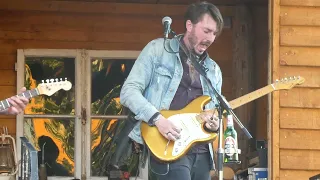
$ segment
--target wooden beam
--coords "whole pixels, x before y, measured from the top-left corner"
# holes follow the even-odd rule
[[[268,169],[272,170],[268,172],[268,177],[273,180],[278,180],[280,177],[280,162],[279,139],[279,129],[280,115],[279,111],[280,109],[279,92],[273,92],[270,99],[271,105],[268,107],[271,107],[268,130]],[[271,82],[272,82],[279,78],[279,44],[280,46],[279,40],[280,36],[279,32],[280,20],[280,0],[269,0],[269,15],[270,13],[269,22],[270,41],[269,54],[270,70],[269,70],[271,79],[270,77]]]
[[[268,1],[266,0],[209,0],[206,2],[214,3],[212,4],[219,5],[235,5],[252,4],[267,5]],[[195,0],[159,0],[158,4],[159,3],[164,4],[190,4],[196,2]]]
[[[252,49],[253,45],[252,33],[253,35],[252,26],[252,22],[251,15],[247,6],[237,6],[235,14],[233,28],[234,36],[233,43],[234,41],[233,50],[233,65],[232,69],[233,75],[233,88],[234,98],[239,97],[253,91],[253,76],[252,72],[253,66],[253,53]],[[249,103],[235,110],[235,113],[246,128],[253,134],[254,134],[255,125],[252,124],[252,113],[254,108],[251,103]],[[248,139],[245,134],[241,132],[238,138],[239,143],[239,147],[242,151],[240,157],[239,157],[242,163],[242,169],[246,168],[247,165],[246,156],[248,152]]]
[[[301,66],[305,66],[320,67],[320,62],[318,57],[320,57],[320,48],[316,47],[280,47],[280,64],[283,65]]]
[[[311,150],[320,150],[320,147],[318,143],[314,143],[319,140],[320,132],[320,131],[316,130],[301,130],[285,129],[281,129],[280,134],[280,148],[285,149],[292,149]]]
[[[279,74],[281,78],[287,77],[300,76],[304,78],[305,78],[305,82],[303,84],[295,86],[298,87],[305,87],[316,88],[320,88],[320,67],[308,67],[290,66],[281,66],[280,68],[280,72]]]
[[[320,6],[320,1],[318,0],[281,0],[281,6],[310,6],[314,7],[316,6]]]
[[[16,121],[15,117],[17,116],[9,115],[11,116],[5,115],[5,116],[3,115],[1,116],[0,117],[0,128],[5,127],[7,127],[9,132],[9,135],[12,135],[15,139],[15,137],[13,135],[17,134],[16,133]]]
[[[303,129],[316,130],[320,130],[320,113],[319,109],[315,109],[297,108],[281,108],[280,113],[280,120],[281,118],[280,124],[280,128],[293,129]]]
[[[35,11],[63,12],[86,13],[91,13],[95,14],[99,13],[104,14],[110,14],[143,15],[158,15],[179,16],[183,16],[186,9],[186,5],[178,5],[156,4],[150,4],[128,3],[116,3],[100,2],[72,1],[53,1],[31,0],[27,1],[19,0],[4,0],[0,2],[0,10],[4,10]],[[220,11],[226,16],[233,16],[233,8],[228,6],[219,6]]]
[[[300,180],[312,177],[313,176],[320,174],[320,171],[318,170],[313,170],[315,171],[309,170],[281,170],[280,173],[280,179],[283,180]]]
[[[320,108],[320,102],[318,98],[316,98],[320,93],[320,89],[318,88],[292,88],[294,89],[280,91],[280,106],[283,107],[303,108]]]
[[[56,0],[59,1],[75,1],[80,2],[78,1],[97,2],[111,2],[126,3],[130,3],[149,4],[168,4],[183,5],[187,5],[198,1],[194,0]],[[267,5],[268,1],[266,0],[209,0],[206,2],[214,3],[212,4],[219,5],[231,5],[248,4],[261,5],[259,4],[266,5]]]
[[[11,70],[11,71],[15,68],[15,64],[17,57],[15,54],[11,54],[7,55],[0,55],[0,69],[3,70]]]
[[[320,29],[317,27],[312,27],[292,26],[282,26],[280,30],[280,41],[281,45],[286,46],[305,46],[316,47],[320,46]]]
[[[145,46],[145,42],[135,43],[116,43],[94,42],[87,42],[83,43],[67,41],[63,41],[33,40],[0,40],[0,54],[5,55],[11,54],[16,54],[18,48],[19,49],[38,49],[42,48],[51,49],[84,49],[93,50],[91,49],[98,50],[140,50]]]
[[[1,90],[0,99],[3,99],[16,95],[16,87],[14,86],[1,86]]]
[[[280,18],[280,24],[283,25],[296,25],[315,26],[320,26],[320,7],[299,7],[283,6],[285,7],[281,7]]]
[[[16,72],[13,70],[0,70],[0,75],[1,73],[0,80],[0,86],[15,86],[16,84]]]
[[[303,150],[287,150],[281,149],[280,152],[280,160],[281,164],[280,165],[281,169],[301,170],[307,170],[305,169],[312,170],[310,171],[315,170],[319,171],[320,169],[320,151],[316,150],[317,151]]]

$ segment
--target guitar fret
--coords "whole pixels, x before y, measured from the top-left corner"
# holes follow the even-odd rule
[[[35,90],[36,95],[39,95],[40,93],[38,90],[38,88],[33,89]]]
[[[39,95],[39,90],[38,92],[37,88],[33,89],[31,91],[32,96],[35,96]]]
[[[4,107],[7,108],[11,106],[8,100],[9,99],[5,99],[5,102],[8,104]]]
[[[4,110],[5,108],[5,106],[2,100],[1,103],[1,110]]]
[[[28,98],[25,93],[25,92],[22,93],[17,95],[17,97],[21,96],[20,97],[22,96],[26,98]]]
[[[28,91],[31,99],[32,96],[33,97],[30,90]]]

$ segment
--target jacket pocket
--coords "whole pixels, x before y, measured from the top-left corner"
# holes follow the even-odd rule
[[[171,79],[172,77],[172,73],[166,68],[162,66],[160,66],[156,68],[155,71],[155,75],[158,76],[156,75],[162,76],[166,76]]]
[[[162,66],[158,66],[155,70],[154,72],[154,76],[152,78],[151,88],[153,93],[152,92],[153,99],[161,100],[163,95],[167,92],[168,89],[173,77],[173,73],[168,69],[167,68]]]

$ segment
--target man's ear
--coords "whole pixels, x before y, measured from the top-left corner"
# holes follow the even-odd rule
[[[191,21],[189,20],[187,20],[186,23],[186,31],[190,33],[192,31],[193,25]]]

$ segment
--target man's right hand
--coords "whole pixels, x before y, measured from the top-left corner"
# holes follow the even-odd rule
[[[175,141],[176,140],[180,138],[180,134],[181,130],[172,123],[172,122],[165,118],[161,115],[159,116],[161,116],[159,120],[155,122],[155,124],[159,131],[163,136],[169,140]]]

